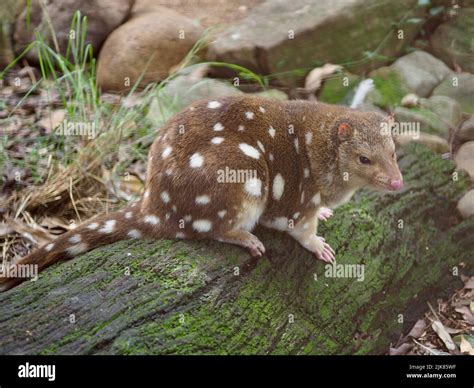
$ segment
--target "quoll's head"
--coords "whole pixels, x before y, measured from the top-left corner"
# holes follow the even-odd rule
[[[335,140],[338,144],[339,164],[340,172],[348,172],[347,179],[356,187],[369,186],[377,190],[386,191],[395,191],[403,188],[403,178],[398,165],[394,142],[391,131],[394,121],[392,116],[386,116],[373,112],[361,112],[353,111],[350,118],[339,120],[335,123],[334,134]]]

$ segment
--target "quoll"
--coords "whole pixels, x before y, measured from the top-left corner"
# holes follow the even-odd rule
[[[118,212],[99,216],[68,232],[19,260],[16,264],[37,264],[40,270],[62,259],[66,259],[115,241],[130,238],[212,239],[244,247],[254,256],[262,256],[265,252],[264,244],[251,232],[257,224],[288,233],[319,259],[328,262],[336,260],[334,251],[317,232],[318,220],[325,220],[332,215],[332,209],[348,201],[357,189],[367,186],[381,190],[393,191],[403,188],[403,179],[397,164],[394,142],[390,130],[382,130],[393,125],[393,117],[371,112],[362,112],[345,107],[306,101],[275,101],[249,96],[237,96],[193,103],[167,122],[154,142],[149,153],[145,190],[141,199]],[[8,289],[23,279],[2,277],[0,281],[0,289]],[[233,175],[247,179],[224,179]]]

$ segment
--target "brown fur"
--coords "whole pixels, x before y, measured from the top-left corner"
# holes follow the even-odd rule
[[[264,245],[251,232],[256,223],[287,232],[320,259],[330,262],[334,260],[334,251],[324,240],[315,234],[319,218],[324,220],[332,214],[328,207],[333,208],[349,199],[355,190],[367,185],[382,189],[398,189],[401,184],[401,176],[394,155],[394,145],[391,135],[381,131],[381,124],[390,120],[376,113],[361,112],[344,107],[301,101],[281,102],[246,96],[221,98],[217,101],[202,101],[194,103],[172,118],[161,131],[150,150],[145,193],[141,201],[119,212],[102,216],[58,238],[49,253],[44,246],[20,260],[20,264],[37,263],[41,269],[57,261],[117,240],[132,237],[201,239],[209,238],[246,247],[255,257],[265,253]],[[220,182],[221,172],[226,170],[252,172],[244,182]],[[9,288],[22,279],[0,279],[0,287]],[[360,155],[369,158],[371,162],[368,166],[360,162]],[[77,242],[71,237],[81,235],[82,246]],[[99,226],[93,230],[88,229],[94,222]]]

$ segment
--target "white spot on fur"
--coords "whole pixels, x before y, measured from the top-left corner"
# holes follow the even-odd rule
[[[239,125],[238,130],[239,131],[244,131],[245,127],[243,125]]]
[[[192,220],[192,216],[191,215],[187,215],[183,217],[184,221],[186,222],[190,222]]]
[[[282,196],[284,191],[284,187],[285,183],[283,178],[281,174],[279,173],[274,177],[272,189],[273,197],[276,200],[280,200]]]
[[[149,190],[146,190],[144,194],[144,198],[148,198],[149,196]]]
[[[206,204],[210,203],[211,200],[209,196],[207,195],[200,195],[202,196],[197,196],[195,199],[196,204],[202,205],[206,205]]]
[[[168,203],[170,201],[170,197],[168,192],[167,191],[163,191],[160,195],[161,198],[164,203]]]
[[[248,120],[252,120],[254,117],[254,113],[250,111],[246,111],[248,112],[245,112],[245,115]]]
[[[72,244],[76,244],[82,241],[82,239],[81,235],[77,234],[69,238],[69,242],[74,243]]]
[[[213,130],[216,131],[220,131],[224,130],[224,126],[220,123],[216,123],[213,127]]]
[[[133,215],[133,213],[131,212],[126,212],[125,214],[125,218],[127,219],[131,219]]]
[[[268,130],[270,136],[273,138],[275,137],[276,131],[271,125]]]
[[[190,167],[193,168],[197,168],[202,167],[204,160],[202,156],[198,153],[194,153],[190,158]]]
[[[49,243],[49,244],[45,246],[45,250],[48,252],[49,252],[53,249],[54,245],[54,243]]]
[[[307,145],[310,145],[312,141],[313,135],[313,133],[311,132],[307,132],[305,135],[305,141]]]
[[[216,109],[222,106],[222,104],[220,102],[216,101],[210,101],[207,106],[208,108],[212,109]]]
[[[135,229],[131,229],[127,234],[130,238],[136,239],[140,239],[142,236],[141,232]]]
[[[212,222],[208,220],[202,219],[200,220],[195,220],[192,225],[194,230],[201,233],[209,232],[212,228]]]
[[[287,229],[288,225],[288,219],[285,217],[276,217],[275,219],[274,217],[272,224],[271,224],[273,228],[283,231]]]
[[[257,197],[261,196],[262,182],[260,179],[256,178],[251,178],[246,181],[244,185],[245,190],[251,195]]]
[[[175,236],[175,238],[180,239],[185,239],[186,237],[185,233],[181,232],[177,232]]]
[[[297,138],[294,139],[294,144],[296,152],[297,153],[299,153],[299,139]]]
[[[296,220],[300,215],[300,214],[301,213],[297,212],[293,214],[292,218]]]
[[[274,159],[274,157],[272,153],[271,152],[268,156],[270,161],[273,161]]]
[[[304,190],[301,194],[301,201],[300,201],[302,205],[304,203],[305,197],[305,193]]]
[[[265,113],[267,111],[261,106],[259,106],[259,110],[261,113]]]
[[[263,153],[265,153],[265,150],[264,145],[260,142],[262,141],[257,140],[257,144],[259,148],[260,148]]]
[[[115,228],[116,222],[116,220],[109,220],[105,222],[104,226],[100,229],[99,228],[99,232],[108,234],[113,232]]]
[[[167,176],[171,176],[172,174],[172,169],[167,169],[165,172],[165,173]]]
[[[215,137],[211,139],[211,143],[214,144],[221,144],[224,140],[224,138],[222,137]]]
[[[170,213],[166,213],[165,218],[167,220],[169,220],[171,216],[171,214]]]
[[[259,151],[256,148],[245,143],[241,143],[240,142],[239,147],[244,154],[255,159],[259,159],[260,155]]]
[[[172,148],[171,146],[167,146],[162,153],[162,158],[164,159],[168,157],[171,153],[172,152]]]
[[[309,228],[309,223],[304,223],[303,225],[303,229],[306,230]]]
[[[86,227],[90,230],[94,230],[98,228],[99,224],[96,222],[90,224]]]
[[[176,213],[177,212],[177,208],[176,205],[173,205],[172,207],[172,211]]]
[[[308,168],[304,168],[304,178],[308,178],[310,174],[310,172]]]
[[[148,215],[144,217],[144,222],[147,223],[154,225],[156,225],[160,222],[159,218],[153,215]]]
[[[227,210],[222,210],[218,212],[218,216],[222,219],[224,218],[227,212]]]
[[[75,256],[88,250],[88,245],[85,243],[79,243],[81,244],[74,245],[66,249],[67,253],[72,256]]]
[[[320,193],[318,193],[313,196],[311,201],[317,206],[319,206],[321,202],[321,197]]]

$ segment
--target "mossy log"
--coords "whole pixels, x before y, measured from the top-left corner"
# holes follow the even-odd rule
[[[452,267],[459,267],[459,273],[473,273],[474,219],[461,220],[456,211],[456,201],[470,184],[464,175],[453,181],[454,165],[420,145],[406,147],[400,162],[407,186],[403,192],[389,195],[375,192],[362,192],[348,204],[336,210],[335,215],[320,230],[336,251],[339,264],[365,264],[364,279],[327,277],[325,266],[286,235],[261,228],[256,232],[267,247],[268,256],[255,260],[239,248],[210,241],[124,241],[98,249],[72,260],[47,269],[36,282],[28,282],[0,295],[0,353],[9,354],[356,354],[383,353],[427,308],[427,301],[444,295],[461,283]]]

